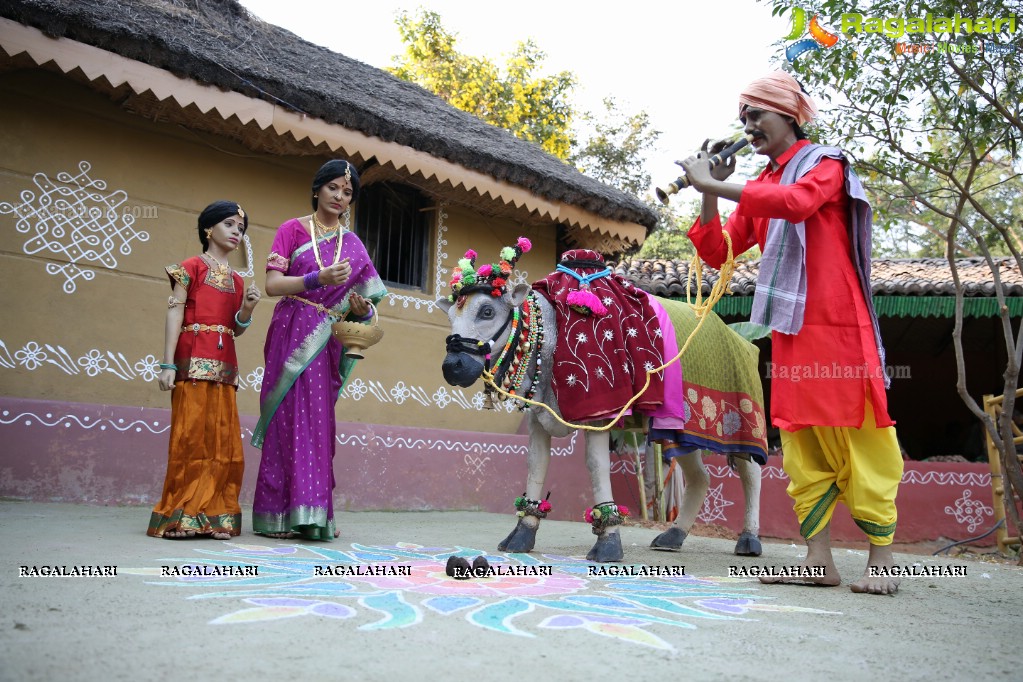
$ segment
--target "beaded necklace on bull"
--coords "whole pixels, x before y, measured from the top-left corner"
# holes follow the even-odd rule
[[[491,346],[508,325],[507,321],[489,341],[465,339],[453,334],[446,339],[449,352],[460,350],[484,354],[485,407],[493,408],[492,392],[497,392],[500,398],[520,401],[522,410],[527,405],[546,409],[556,421],[570,428],[599,432],[611,430],[650,386],[650,377],[680,360],[716,303],[728,291],[735,265],[731,236],[725,229],[721,231],[727,247],[727,257],[719,270],[719,277],[705,300],[701,297],[702,267],[698,254],[692,259],[687,280],[687,299],[694,309],[698,321],[675,357],[658,367],[647,370],[644,386],[603,426],[570,423],[561,418],[549,405],[532,399],[540,376],[540,351],[543,341],[542,318],[532,290],[523,304],[535,326],[539,327],[534,340],[530,341],[531,334],[527,329],[519,330],[521,316],[517,307],[511,315],[512,329],[495,365],[496,372],[490,372]],[[468,294],[478,291],[487,291],[495,298],[501,297],[514,263],[532,247],[528,239],[520,237],[514,247],[504,247],[501,252],[501,262],[497,269],[490,264],[475,268],[476,251],[469,249],[453,270],[449,300],[460,307]],[[536,357],[536,369],[526,395],[516,395],[531,358],[530,350]],[[512,372],[506,371],[499,382],[500,367],[516,338]],[[694,278],[696,283],[696,296],[693,302],[691,293]],[[584,296],[576,300],[581,304],[591,298]],[[522,376],[516,384],[516,375]],[[581,285],[589,284],[580,280]]]
[[[541,351],[544,339],[543,319],[535,299],[536,294],[531,291],[523,302],[520,308],[514,309],[510,333],[506,342],[491,369],[489,352],[486,358],[485,367],[494,377],[495,383],[499,383],[507,396],[514,399],[519,397],[530,365],[535,357],[534,373],[523,396],[527,399],[532,399],[538,386],[542,368]],[[492,390],[485,390],[485,407],[493,408]],[[526,404],[522,404],[519,409],[524,409]],[[506,358],[509,364],[504,365]]]

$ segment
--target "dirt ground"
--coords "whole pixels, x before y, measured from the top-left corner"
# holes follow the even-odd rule
[[[1019,547],[1007,554],[999,552],[997,547],[951,546],[955,541],[944,539],[935,541],[912,543],[892,543],[893,551],[901,553],[925,556],[936,556],[935,552],[943,550],[940,557],[951,559],[960,558],[966,560],[1002,564],[1012,566],[1019,565],[1020,558]],[[727,527],[717,524],[705,524],[697,522],[690,533],[696,536],[736,541],[739,534]],[[671,523],[628,519],[627,524],[660,532],[668,528]],[[847,549],[864,549],[864,543],[833,541],[833,547]],[[779,538],[762,537],[762,541],[783,544],[791,544],[791,540]]]
[[[340,513],[341,539],[327,544],[255,537],[247,530],[234,540],[161,540],[144,536],[150,509],[0,501],[0,680],[37,680],[328,679],[376,680],[477,679],[491,681],[540,679],[855,680],[878,678],[932,681],[966,669],[972,679],[1019,680],[1018,631],[1023,605],[1023,569],[1010,564],[896,553],[898,564],[913,572],[894,596],[856,595],[847,586],[864,571],[866,548],[837,548],[834,559],[843,584],[833,588],[764,585],[750,572],[799,564],[804,549],[790,542],[765,542],[763,557],[735,557],[732,539],[707,536],[721,531],[699,528],[676,553],[648,549],[658,530],[635,525],[621,527],[625,563],[599,566],[583,559],[594,540],[587,523],[544,520],[533,553],[498,553],[495,545],[513,528],[515,516],[474,512]],[[484,557],[504,573],[461,581],[444,574],[448,556]],[[116,575],[60,576],[78,572],[116,571]]]

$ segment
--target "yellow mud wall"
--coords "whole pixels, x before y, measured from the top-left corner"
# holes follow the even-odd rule
[[[326,157],[284,157],[256,153],[230,140],[147,119],[124,111],[107,97],[65,77],[37,69],[0,72],[0,324],[0,395],[28,399],[169,408],[170,396],[158,390],[153,365],[162,359],[163,332],[169,284],[163,268],[201,252],[195,221],[202,208],[217,198],[238,201],[249,214],[250,263],[244,246],[234,254],[232,265],[263,288],[265,259],[278,224],[307,212],[311,177]],[[519,263],[519,277],[532,281],[552,270],[555,259],[555,225],[523,227],[509,221],[485,218],[468,209],[448,204],[435,208],[429,253],[430,267],[426,292],[390,285],[391,294],[379,307],[385,339],[367,351],[336,411],[344,421],[479,431],[515,432],[520,426],[520,412],[478,410],[480,384],[465,390],[447,386],[440,372],[448,319],[434,304],[458,258],[471,247],[486,261],[496,260],[497,250],[524,234],[536,245]],[[238,343],[242,385],[237,396],[241,414],[257,415],[263,343],[275,300],[265,297],[255,311],[253,324]],[[80,229],[90,209],[99,211],[91,229]]]

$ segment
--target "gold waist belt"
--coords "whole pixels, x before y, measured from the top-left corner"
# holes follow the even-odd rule
[[[285,295],[284,298],[288,298],[302,303],[308,305],[329,316],[340,319],[343,315],[335,310],[301,297],[292,295]]]
[[[197,335],[200,332],[213,332],[222,334],[226,333],[233,337],[235,333],[233,329],[222,325],[209,325],[194,323],[194,324],[182,326],[181,332],[192,332]]]

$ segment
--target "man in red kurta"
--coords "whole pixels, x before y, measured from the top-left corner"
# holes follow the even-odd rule
[[[896,521],[895,497],[902,474],[901,454],[887,406],[883,351],[869,294],[870,210],[859,182],[840,150],[810,144],[800,127],[817,113],[813,102],[789,75],[779,71],[750,84],[740,98],[740,115],[755,151],[771,160],[758,178],[743,185],[724,182],[734,169],[734,161],[711,170],[703,153],[681,162],[693,187],[703,193],[702,214],[688,234],[704,262],[719,268],[728,255],[716,202],[719,196],[739,203],[725,225],[736,256],[757,244],[763,252],[752,319],[772,327],[771,419],[782,431],[784,467],[791,481],[788,487],[809,550],[804,566],[814,568],[794,579],[762,579],[766,582],[792,582],[839,585],[841,581],[831,556],[829,526],[836,501],[843,501],[868,537],[871,549],[864,577],[850,585],[853,591],[886,594],[897,591],[899,579],[888,574],[894,563],[890,548]]]

